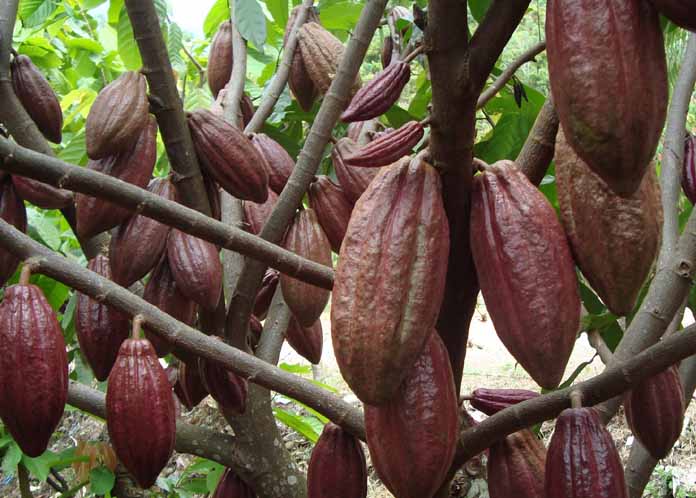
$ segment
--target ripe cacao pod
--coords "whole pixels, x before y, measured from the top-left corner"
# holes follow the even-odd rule
[[[247,380],[235,373],[226,369],[213,361],[201,357],[198,364],[200,376],[204,386],[210,394],[218,403],[223,410],[238,414],[243,414],[246,409],[248,386]]]
[[[244,220],[245,220],[247,230],[254,235],[258,235],[270,216],[274,207],[278,200],[278,194],[271,190],[268,190],[268,197],[266,201],[262,203],[257,203],[249,201],[243,201]]]
[[[211,498],[256,498],[256,495],[250,487],[229,468],[227,468],[223,474]]]
[[[284,33],[283,46],[286,45],[292,29],[296,22],[297,16],[302,6],[297,6],[293,7],[289,15],[288,21],[287,21]],[[312,22],[320,24],[320,20],[318,12],[316,8],[310,7],[307,11],[307,15],[304,23]]]
[[[394,52],[394,45],[393,38],[389,35],[384,38],[383,42],[380,56],[383,69],[386,69],[391,63]]]
[[[579,326],[580,301],[574,265],[563,229],[552,206],[511,161],[499,161],[475,177],[472,191],[471,248],[481,290],[497,334],[510,353],[541,387],[551,389],[558,386],[573,348]]]
[[[52,142],[59,144],[62,138],[62,132],[63,116],[59,101],[50,84],[27,55],[18,55],[12,60],[11,70],[12,85],[15,93],[20,102],[45,138]]]
[[[293,55],[288,80],[288,85],[291,91],[301,108],[307,112],[311,111],[312,106],[318,95],[318,90],[312,81],[308,73],[298,44]],[[296,6],[291,12],[286,26],[283,45],[285,45],[292,29],[294,27],[297,15],[301,6]],[[319,23],[320,21],[315,9],[309,8],[306,22],[312,22]]]
[[[87,155],[92,159],[99,159],[129,151],[137,140],[141,132],[148,122],[149,105],[145,78],[142,74],[132,71],[127,71],[114,81],[103,88],[95,100],[88,115],[85,126]]]
[[[116,178],[141,188],[146,188],[151,178],[156,160],[157,151],[156,146],[157,126],[154,117],[149,117],[147,125],[143,129],[135,144],[130,150],[114,156],[109,156],[102,159],[89,161],[87,168]],[[83,194],[76,194],[76,203],[77,231],[80,238],[88,238],[110,229],[124,222],[133,214],[132,210],[124,208],[105,200]]]
[[[289,321],[285,336],[289,345],[299,354],[313,364],[319,364],[322,355],[323,343],[323,331],[320,319],[316,320],[313,324],[307,327],[303,327],[293,315]]]
[[[255,300],[253,311],[253,315],[263,320],[266,316],[279,281],[279,272],[276,270],[268,269],[265,274],[262,281],[261,287],[257,293]]]
[[[365,456],[360,441],[337,425],[329,421],[324,428],[312,451],[307,473],[308,498],[367,498],[367,472]]]
[[[455,452],[459,428],[458,402],[447,350],[436,332],[431,328],[430,337],[417,360],[392,399],[382,406],[365,405],[365,423],[368,446],[373,466],[385,486],[398,498],[415,498],[432,497],[445,479]]]
[[[221,204],[220,189],[216,182],[209,175],[203,174],[202,175],[211,210],[211,217],[221,222]]]
[[[341,115],[341,120],[345,122],[364,121],[384,114],[399,98],[404,87],[409,81],[411,73],[409,64],[402,61],[397,61],[378,73],[371,81],[366,84],[355,94],[346,110]]]
[[[217,97],[219,92],[226,86],[230,78],[233,64],[233,52],[232,29],[231,22],[228,20],[220,24],[211,44],[209,53],[207,69],[207,74],[209,86],[214,98]]]
[[[334,183],[328,176],[317,176],[314,182],[310,184],[308,191],[309,206],[316,212],[318,220],[330,243],[333,251],[338,253],[344,237],[350,218],[353,206],[346,196],[342,188]]]
[[[641,288],[650,272],[660,244],[662,219],[662,211],[659,185],[653,167],[645,174],[640,188],[634,194],[624,197],[616,195],[599,176],[594,173],[575,153],[565,140],[563,133],[559,132],[555,152],[557,194],[560,206],[561,218],[577,264],[593,288],[612,313],[622,316],[631,312],[635,305]]]
[[[310,260],[332,268],[332,261],[330,244],[319,223],[316,214],[312,208],[302,210],[297,213],[285,236],[284,247],[298,255]],[[300,324],[307,327],[315,323],[321,315],[329,299],[330,291],[301,281],[285,274],[280,274],[280,284],[286,303]]]
[[[0,308],[0,418],[23,452],[30,457],[37,457],[46,450],[51,436],[61,419],[67,398],[68,382],[68,364],[62,332],[55,313],[39,287],[29,284],[17,284],[6,289]]]
[[[198,359],[191,362],[180,362],[178,366],[176,383],[174,385],[174,391],[180,401],[189,411],[200,403],[208,394],[206,389],[202,382],[198,366]]]
[[[508,407],[534,398],[540,395],[533,391],[521,389],[494,389],[478,388],[473,391],[470,403],[474,408],[490,416]]]
[[[377,174],[379,170],[376,168],[359,168],[348,166],[345,162],[345,157],[355,149],[355,144],[351,139],[344,137],[337,142],[332,149],[331,154],[332,162],[341,187],[347,197],[352,203],[356,203],[357,201]]]
[[[249,334],[250,342],[254,349],[259,342],[263,331],[263,326],[260,320],[256,316],[252,314],[249,320]]]
[[[654,458],[659,459],[665,458],[681,435],[686,405],[678,370],[675,365],[666,370],[641,382],[625,395],[624,406],[627,420],[632,432]]]
[[[334,351],[342,375],[353,391],[363,402],[375,405],[383,404],[392,398],[421,352],[437,319],[444,292],[449,246],[449,228],[442,200],[440,177],[435,169],[417,156],[413,160],[406,158],[382,170],[356,204],[342,245],[332,293],[331,320]]]
[[[280,144],[263,133],[253,134],[252,142],[259,152],[264,158],[268,167],[269,183],[269,188],[279,195],[282,191],[295,166],[295,162]]]
[[[115,362],[121,345],[130,335],[129,316],[117,309],[93,299],[87,295],[77,292],[77,302],[75,312],[75,327],[80,348],[88,363],[92,369],[96,378],[100,381],[106,380]],[[103,255],[99,255],[88,262],[87,268],[105,278],[111,279],[111,272],[109,264],[109,258]]]
[[[528,428],[524,430],[511,434],[491,446],[487,463],[488,485],[490,498],[508,498],[512,496],[522,498],[544,498],[544,477],[546,458],[546,450],[542,442]]]
[[[696,5],[693,0],[651,0],[651,2],[656,8],[662,14],[675,24],[696,33]]]
[[[622,463],[611,436],[600,420],[595,410],[591,408],[571,408],[563,411],[557,419],[554,433],[548,447],[545,472],[545,486],[546,496],[550,498],[560,497],[569,498],[627,498],[627,494]]]
[[[549,0],[546,27],[549,76],[553,98],[563,130],[569,143],[581,158],[619,195],[630,195],[637,190],[654,154],[665,120],[668,94],[667,73],[663,38],[657,13],[651,3],[639,0],[603,1]]]
[[[145,216],[136,214],[120,225],[111,238],[109,250],[112,279],[121,286],[128,287],[146,275],[158,262],[165,250],[170,227]],[[154,178],[148,187],[149,192],[171,201],[176,201],[176,191],[175,187],[169,178]]]
[[[22,201],[17,194],[9,177],[0,181],[0,217],[5,221],[24,233],[26,233],[27,227],[27,220],[26,209]],[[15,272],[19,264],[19,259],[7,250],[0,248],[0,286],[4,285],[7,281]]]
[[[696,204],[696,137],[688,133],[685,142],[684,158],[682,176],[682,188],[686,196],[692,204]]]
[[[222,289],[222,265],[219,255],[219,251],[214,244],[183,232],[177,229],[172,229],[167,244],[167,252],[170,268],[179,288],[184,295],[206,309],[213,310],[217,307]]]
[[[421,139],[424,133],[423,125],[416,121],[410,121],[398,129],[383,134],[373,140],[368,144],[358,149],[354,149],[348,154],[344,156],[344,160],[347,166],[377,167],[388,165],[398,160],[402,157],[409,154],[413,148]]]
[[[171,386],[151,343],[145,339],[127,339],[121,346],[117,360],[109,376],[106,398],[107,428],[112,445],[118,458],[141,487],[145,489],[153,485],[161,471],[166,465],[174,449],[176,424],[174,399]]]
[[[73,201],[73,196],[72,192],[62,189],[57,188],[51,185],[38,181],[34,179],[17,175],[11,175],[12,180],[16,192],[21,198],[42,209],[61,209],[70,205]]]
[[[201,164],[223,189],[239,199],[262,203],[268,198],[268,176],[264,159],[245,135],[236,128],[208,110],[199,109],[188,114],[188,122],[197,155]]]

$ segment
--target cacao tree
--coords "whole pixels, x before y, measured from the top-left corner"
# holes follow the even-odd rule
[[[199,38],[180,29],[166,0],[1,0],[0,5],[0,242],[0,448],[3,472],[15,473],[22,498],[32,497],[32,480],[52,487],[55,496],[191,496],[288,498],[367,497],[369,471],[397,498],[458,497],[450,483],[465,465],[485,458],[491,497],[641,497],[655,466],[679,440],[696,383],[696,326],[681,327],[684,310],[696,305],[691,279],[696,258],[696,143],[691,106],[696,76],[696,2],[692,0],[416,0],[242,0],[213,2]],[[500,341],[540,389],[462,389],[468,332],[480,291]],[[307,377],[308,368],[278,363],[284,341],[311,364],[318,364],[325,349],[323,327],[330,327],[331,344],[341,374],[356,402]],[[56,430],[69,406],[105,422],[102,440],[68,444]],[[583,333],[606,365],[605,372],[581,381],[567,361]],[[606,426],[623,406],[636,441],[623,461]],[[293,457],[283,442],[282,423],[316,443],[308,462]],[[210,395],[220,422],[203,424],[186,415]],[[197,457],[176,477],[163,472],[175,453]],[[535,429],[546,420],[554,430],[547,448]],[[275,395],[284,395],[294,410],[279,409]],[[477,423],[469,408],[488,416]]]

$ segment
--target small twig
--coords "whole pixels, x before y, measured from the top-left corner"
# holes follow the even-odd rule
[[[49,476],[47,476],[46,480],[47,484],[53,488],[56,492],[62,493],[66,492],[68,489],[63,486],[55,481]]]
[[[34,498],[30,488],[29,474],[25,466],[20,463],[17,468],[17,472],[20,492],[21,498]]]
[[[472,163],[475,169],[481,172],[486,171],[489,167],[490,169],[490,165],[481,159],[476,157],[474,157]]]
[[[59,491],[66,492],[69,488],[67,482],[59,472],[53,467],[50,467],[50,472],[60,484],[63,488],[63,489]]]
[[[425,51],[425,48],[423,44],[420,44],[404,58],[403,62],[407,64],[409,63]]]
[[[583,397],[582,392],[578,390],[575,390],[570,392],[569,397],[571,404],[572,408],[581,408],[583,405]]]
[[[206,81],[206,74],[205,70],[190,51],[188,50],[186,46],[182,44],[182,49],[184,53],[196,68],[199,74],[199,80],[200,78],[199,86],[203,86]]]
[[[606,344],[600,333],[596,330],[589,330],[587,334],[588,341],[592,347],[596,350],[600,358],[605,365],[609,363],[613,357],[613,353]]]
[[[34,268],[31,262],[27,261],[22,268],[20,275],[19,282],[20,285],[28,285],[30,282],[30,278]]]
[[[145,319],[143,315],[139,314],[134,316],[132,322],[132,339],[140,339],[142,332],[142,327],[145,323]]]

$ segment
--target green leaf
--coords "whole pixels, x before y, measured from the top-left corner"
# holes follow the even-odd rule
[[[214,492],[221,477],[226,468],[221,465],[216,464],[214,468],[208,472],[207,477],[206,475],[207,492],[212,493]]]
[[[124,6],[124,0],[110,0],[110,3],[108,13],[108,23],[113,26],[116,27],[119,21],[120,13]]]
[[[320,434],[311,423],[308,423],[307,417],[304,417],[279,408],[274,408],[273,411],[275,416],[279,421],[298,432],[311,442],[316,443]]]
[[[88,38],[67,38],[65,42],[66,47],[73,48],[77,48],[87,50],[94,53],[100,54],[105,50],[100,43],[92,39]]]
[[[18,15],[25,27],[33,27],[42,24],[54,12],[59,3],[54,0],[22,0],[19,5],[18,10]]]
[[[275,23],[279,28],[284,29],[287,23],[289,16],[289,11],[288,4],[287,0],[265,0],[265,3],[274,20]]]
[[[222,22],[230,18],[230,13],[228,4],[228,0],[217,0],[208,13],[204,21],[203,28],[204,33],[209,39],[214,33]]]
[[[183,65],[183,60],[180,52],[181,52],[183,45],[182,41],[183,35],[181,28],[175,23],[170,23],[168,31],[167,48],[171,63],[174,65]]]
[[[92,469],[90,472],[90,489],[92,493],[99,495],[103,495],[111,491],[115,483],[115,477],[112,471],[105,467],[101,466]]]
[[[490,5],[491,0],[469,0],[469,5],[471,13],[475,20],[480,23],[487,11]]]
[[[89,10],[103,4],[104,2],[105,4],[107,0],[80,0],[82,4],[83,7]]]
[[[14,441],[6,450],[2,462],[2,470],[5,474],[9,475],[13,475],[15,472],[18,464],[22,458],[22,454],[21,450],[17,444]]]
[[[42,482],[45,481],[50,472],[50,469],[56,459],[56,455],[49,451],[47,451],[38,457],[34,458],[23,455],[22,459],[22,463],[33,476]]]
[[[179,486],[179,489],[185,490],[194,493],[202,495],[208,492],[208,488],[207,479],[202,477],[197,477],[187,481],[182,485]]]
[[[364,6],[362,3],[357,3],[350,1],[340,1],[321,7],[321,22],[324,27],[329,30],[334,30],[349,31],[353,29],[359,18],[361,12]]]
[[[563,389],[568,387],[572,385],[575,380],[585,368],[591,364],[594,359],[594,355],[591,360],[581,363],[573,372],[566,381],[561,384],[557,389]]]
[[[256,48],[261,49],[266,41],[266,19],[261,6],[257,0],[235,0],[234,5],[237,26],[242,37],[251,42]]]
[[[61,238],[60,233],[50,219],[37,211],[33,209],[29,211],[29,222],[31,227],[35,229],[41,239],[47,246],[55,251],[61,246]]]
[[[134,70],[138,69],[142,66],[142,62],[137,45],[134,38],[132,28],[125,7],[120,11],[117,29],[118,35],[118,52],[127,70]]]
[[[307,365],[294,364],[280,363],[279,368],[293,374],[301,374],[308,375],[312,373],[311,366]]]

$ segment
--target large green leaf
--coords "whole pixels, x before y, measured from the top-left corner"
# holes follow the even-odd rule
[[[184,63],[181,54],[181,52],[183,45],[182,41],[183,35],[181,28],[175,23],[171,23],[168,29],[167,48],[171,63],[175,66],[182,66]]]
[[[275,23],[279,28],[284,29],[287,23],[289,16],[288,0],[265,0],[265,3],[268,9],[272,16]]]
[[[138,48],[135,40],[130,22],[125,7],[120,11],[117,29],[118,35],[118,52],[127,70],[137,70],[142,66],[142,62]]]
[[[104,466],[100,466],[92,469],[90,472],[90,488],[91,492],[97,495],[103,495],[111,491],[115,483],[115,477],[112,471]]]
[[[291,412],[278,408],[274,408],[273,411],[275,416],[279,421],[298,432],[311,442],[316,443],[319,437],[320,432],[313,423],[310,422],[310,418],[295,414]]]
[[[241,36],[255,45],[258,49],[262,48],[266,40],[266,19],[261,6],[257,0],[234,0],[236,23]]]
[[[323,26],[330,30],[337,30],[348,31],[353,29],[357,21],[364,6],[363,2],[357,3],[350,1],[338,1],[321,6],[321,22]]]
[[[121,11],[124,6],[124,0],[110,0],[110,3],[107,16],[108,22],[111,25],[115,27],[118,25],[119,20]]]
[[[203,31],[207,38],[211,38],[221,23],[230,18],[230,13],[228,4],[228,0],[216,0],[205,18],[203,26]]]
[[[14,442],[9,445],[5,451],[2,461],[2,472],[8,475],[13,475],[16,470],[18,464],[22,458],[22,452],[18,445]]]
[[[19,5],[18,10],[18,16],[26,27],[32,27],[37,26],[45,22],[58,6],[58,2],[54,0],[22,0]]]
[[[490,6],[491,0],[469,0],[468,2],[471,13],[474,18],[477,22],[481,22],[487,11]]]

